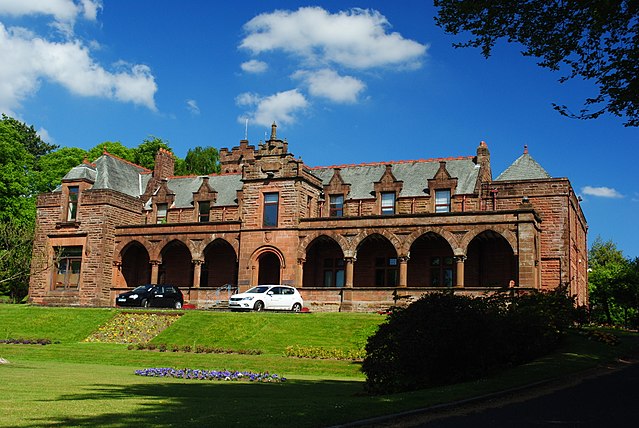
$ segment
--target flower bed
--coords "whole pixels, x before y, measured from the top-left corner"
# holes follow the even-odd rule
[[[9,338],[11,339],[6,339],[0,340],[0,344],[16,344],[39,345],[48,345],[52,343],[52,341],[48,339],[27,339],[21,338],[13,339]]]
[[[170,314],[150,312],[121,312],[99,328],[97,331],[84,340],[87,342],[118,343],[145,343],[152,339],[178,319],[182,315],[174,313]]]
[[[164,377],[185,379],[198,380],[237,381],[260,382],[285,382],[286,378],[266,372],[262,373],[255,373],[247,371],[232,371],[224,370],[220,371],[212,370],[188,369],[162,368],[146,368],[148,369],[135,370],[135,375],[153,377]]]
[[[228,354],[255,355],[261,355],[263,351],[255,349],[239,349],[235,350],[228,348],[207,347],[202,345],[198,345],[193,347],[189,345],[174,345],[176,344],[169,345],[162,343],[158,344],[152,343],[139,343],[127,345],[128,350],[141,350],[165,352],[170,351],[170,352],[203,353]]]
[[[356,350],[352,349],[346,350],[331,348],[314,347],[288,346],[285,351],[285,355],[288,357],[307,358],[314,359],[328,359],[347,360],[360,361],[364,359],[366,355],[365,349],[358,349]]]

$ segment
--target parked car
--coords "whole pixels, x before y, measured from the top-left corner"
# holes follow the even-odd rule
[[[242,293],[236,294],[231,296],[229,302],[229,308],[232,310],[253,310],[257,311],[268,310],[288,310],[296,312],[301,312],[303,305],[303,300],[300,294],[296,288],[290,286],[280,285],[258,285]]]
[[[164,307],[180,309],[184,303],[184,298],[182,293],[177,286],[164,284],[160,285],[147,284],[139,286],[132,290],[118,295],[116,299],[116,306],[148,307]]]

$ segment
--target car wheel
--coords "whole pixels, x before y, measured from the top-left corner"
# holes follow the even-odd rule
[[[150,307],[149,306],[149,303],[147,299],[143,299],[141,302],[141,307],[146,308]]]
[[[292,307],[292,311],[295,312],[299,312],[301,311],[302,307],[300,303],[295,303]]]
[[[261,301],[257,301],[254,306],[254,310],[258,312],[263,311],[265,307],[264,303]]]
[[[179,301],[175,301],[174,306],[175,309],[181,309],[182,307],[182,303]]]

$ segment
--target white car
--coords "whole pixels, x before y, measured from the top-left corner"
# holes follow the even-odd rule
[[[280,285],[258,285],[242,293],[232,295],[229,301],[229,308],[232,310],[253,310],[257,311],[270,310],[287,310],[297,312],[301,312],[303,305],[303,300],[300,294],[296,288],[290,286]]]

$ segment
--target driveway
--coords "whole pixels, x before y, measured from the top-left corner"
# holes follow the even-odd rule
[[[532,427],[572,427],[587,428],[639,426],[639,413],[637,409],[639,402],[639,361],[620,361],[619,363],[528,389],[465,405],[446,407],[442,410],[426,411],[420,414],[370,423],[362,426],[375,427],[392,427],[455,428],[459,427],[488,428],[511,427],[521,428]]]

